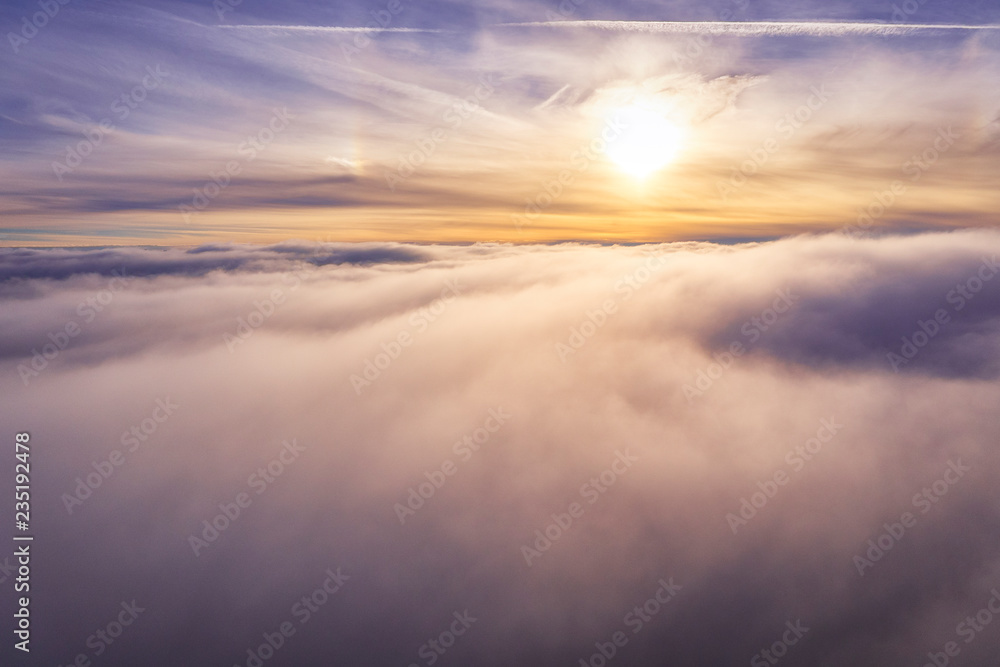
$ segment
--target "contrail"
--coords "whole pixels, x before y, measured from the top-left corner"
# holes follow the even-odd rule
[[[731,22],[715,21],[635,21],[613,20],[580,20],[506,23],[483,26],[482,29],[527,28],[554,28],[558,29],[587,28],[606,31],[660,33],[691,33],[715,35],[760,36],[793,35],[828,36],[852,35],[906,35],[921,32],[946,31],[988,31],[1000,29],[1000,25],[988,24],[908,24],[898,23],[806,21],[794,22],[764,21]],[[280,25],[233,25],[216,27],[226,29],[312,32],[319,33],[426,33],[435,34],[463,32],[452,29],[391,27]]]
[[[385,32],[406,33],[434,33],[455,32],[446,30],[436,29],[393,27],[336,26],[280,25],[220,25],[215,27],[226,29],[256,30],[312,32],[322,33],[326,32],[339,33],[381,33]]]
[[[608,31],[664,33],[693,33],[719,35],[728,34],[754,36],[789,35],[834,36],[852,34],[875,35],[903,35],[926,31],[954,30],[961,31],[994,30],[1000,29],[1000,25],[914,24],[859,22],[781,22],[763,21],[741,22],[705,21],[684,22],[671,21],[581,20],[577,21],[559,21],[512,23],[499,24],[495,27],[591,28]]]

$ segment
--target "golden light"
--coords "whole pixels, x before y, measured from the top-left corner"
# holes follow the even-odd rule
[[[618,110],[613,116],[613,121],[622,126],[621,133],[608,143],[607,156],[623,171],[637,178],[644,178],[668,165],[675,159],[681,144],[682,134],[679,128],[661,115],[643,107],[633,105]]]

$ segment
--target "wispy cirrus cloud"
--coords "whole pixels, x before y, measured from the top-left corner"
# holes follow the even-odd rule
[[[768,235],[843,227],[898,179],[910,190],[879,218],[879,226],[895,230],[995,224],[995,191],[982,175],[996,152],[1000,97],[986,82],[1000,69],[991,14],[922,6],[904,22],[799,3],[783,13],[763,4],[746,6],[744,22],[695,20],[697,7],[674,7],[671,20],[638,20],[639,7],[613,14],[585,4],[565,21],[536,21],[546,15],[542,5],[485,6],[438,21],[432,7],[406,5],[383,27],[366,11],[332,10],[322,15],[257,11],[240,4],[221,26],[212,11],[165,6],[77,12],[69,6],[32,45],[33,56],[11,60],[0,96],[1,200],[7,243],[100,243],[109,230],[121,228],[121,241],[177,237],[184,243],[218,240],[266,241],[284,238],[262,211],[281,213],[291,236],[424,241],[604,239],[651,240]],[[582,159],[578,151],[592,143],[621,105],[645,105],[679,128],[675,160],[642,184],[601,155]],[[533,225],[517,227],[511,217],[521,215],[566,169],[571,179]],[[198,196],[235,159],[240,171],[193,221],[182,215]],[[907,166],[927,152],[941,129],[961,138],[917,180]],[[141,83],[149,66],[168,75],[123,117],[120,100]],[[261,134],[277,108],[295,116],[288,128],[258,151],[246,143]],[[807,108],[813,88],[825,91],[822,109]],[[723,198],[719,184],[748,181]],[[391,175],[414,171],[398,187]],[[80,162],[69,174],[52,166]],[[490,95],[477,95],[485,80],[492,82]],[[801,20],[809,16],[837,15],[838,20]],[[113,132],[99,132],[102,121],[113,123]]]

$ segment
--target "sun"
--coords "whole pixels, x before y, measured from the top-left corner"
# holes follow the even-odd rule
[[[682,134],[679,128],[661,115],[649,109],[636,105],[619,108],[611,120],[622,127],[620,134],[608,143],[607,155],[621,170],[642,180],[672,162],[680,149]]]

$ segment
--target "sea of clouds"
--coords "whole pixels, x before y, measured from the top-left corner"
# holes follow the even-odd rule
[[[215,245],[196,248],[6,249],[0,252],[0,419],[6,439],[30,431],[32,447],[34,664],[155,665],[771,665],[861,665],[988,664],[1000,644],[1000,514],[996,449],[1000,412],[1000,234],[987,230],[860,239],[828,234],[746,244],[463,246],[287,243],[266,247]],[[0,561],[5,617],[14,595],[10,561]],[[13,522],[12,502],[2,505],[2,520]]]

